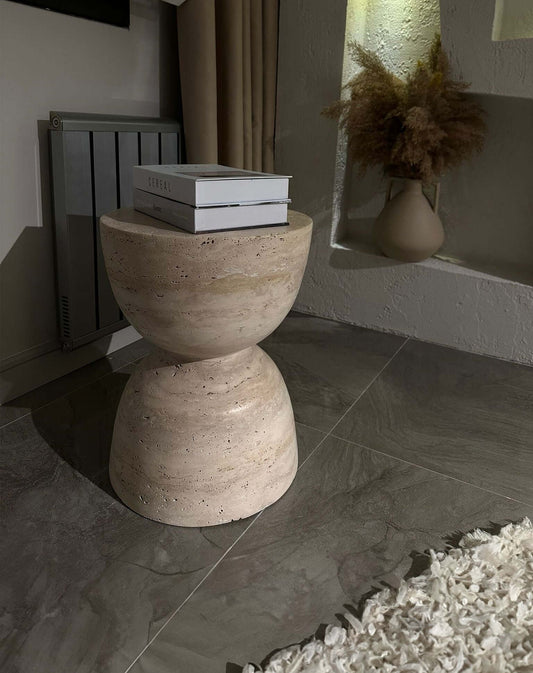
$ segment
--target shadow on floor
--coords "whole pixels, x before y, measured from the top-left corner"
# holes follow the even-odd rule
[[[74,469],[107,493],[118,500],[111,486],[108,475],[109,459],[114,422],[120,398],[130,375],[124,373],[112,373],[84,388],[76,391],[32,413],[32,417],[35,428],[48,445],[53,450]]]

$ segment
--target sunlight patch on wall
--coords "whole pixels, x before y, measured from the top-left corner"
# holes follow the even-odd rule
[[[439,0],[348,0],[347,7],[342,82],[343,86],[357,73],[358,67],[351,58],[349,44],[354,41],[377,53],[387,68],[397,75],[403,77],[414,68],[418,60],[426,56],[433,40],[435,33],[440,31],[440,15]],[[348,224],[349,215],[348,211],[352,212],[355,199],[350,189],[353,167],[347,156],[347,137],[340,129],[337,140],[335,179],[333,197],[331,243],[335,246],[345,235],[344,229]],[[383,194],[377,177],[372,172],[366,181],[371,183],[370,191],[372,196],[363,206],[373,213],[378,212],[383,202]],[[345,88],[340,94],[345,97],[348,93]]]
[[[399,76],[405,75],[427,52],[435,33],[440,30],[439,0],[348,0],[347,7],[346,34],[346,43],[355,40],[377,53],[389,69]]]
[[[527,38],[533,38],[533,4],[532,0],[496,0],[492,36],[492,41],[500,41]]]

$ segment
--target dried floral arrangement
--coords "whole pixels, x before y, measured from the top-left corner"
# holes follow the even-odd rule
[[[323,111],[327,117],[339,119],[348,136],[350,156],[354,162],[360,165],[362,173],[372,165],[382,165],[387,175],[421,180],[425,183],[434,182],[446,169],[460,164],[482,148],[486,131],[482,108],[463,94],[469,84],[451,79],[448,60],[437,33],[425,61],[419,61],[415,69],[403,81],[388,70],[378,56],[355,42],[350,44],[352,58],[362,69],[345,86],[350,92],[350,98],[336,102]]]

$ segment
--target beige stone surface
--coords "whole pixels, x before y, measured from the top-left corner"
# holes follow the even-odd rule
[[[101,238],[109,278],[120,308],[139,332],[159,348],[138,365],[124,391],[117,414],[110,457],[110,479],[118,495],[133,510],[149,518],[180,526],[208,526],[250,516],[276,501],[290,486],[297,470],[297,444],[291,402],[281,374],[270,358],[256,345],[279,325],[293,304],[301,282],[310,245],[312,222],[307,216],[290,211],[288,225],[199,235],[189,234],[130,209],[121,209],[101,218]]]
[[[167,523],[184,526],[213,525],[249,516],[277,500],[290,486],[297,468],[297,447],[291,402],[280,372],[265,352],[256,345],[229,356],[183,364],[160,350],[145,358],[130,378],[120,402],[116,420],[110,464],[110,474],[113,487],[125,504],[147,517]]]
[[[221,356],[254,345],[263,339],[277,327],[291,308],[298,292],[307,259],[312,224],[310,218],[300,213],[290,212],[288,226],[236,230],[206,234],[190,234],[131,209],[121,209],[101,218],[101,236],[107,271],[117,300],[124,314],[143,336],[161,348],[179,355],[183,359],[195,359]]]

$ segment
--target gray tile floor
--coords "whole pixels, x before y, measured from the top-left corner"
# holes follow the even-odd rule
[[[107,478],[108,453],[116,405],[133,364],[147,349],[142,343],[124,349],[109,362],[101,361],[0,409],[1,568],[0,581],[0,671],[10,673],[237,673],[247,661],[262,662],[272,651],[308,637],[383,584],[393,585],[408,573],[420,572],[426,548],[442,548],[472,527],[492,528],[533,514],[533,369],[294,313],[262,345],[276,361],[287,381],[298,423],[300,468],[293,486],[280,501],[256,517],[215,528],[193,529],[173,528],[138,517],[116,500]]]

